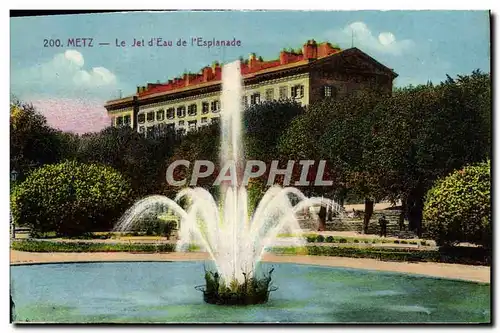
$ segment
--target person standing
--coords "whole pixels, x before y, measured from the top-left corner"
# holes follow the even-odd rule
[[[383,217],[379,218],[380,232],[380,236],[383,237],[387,237],[387,226],[388,222],[385,216],[386,215],[382,215],[382,216]]]

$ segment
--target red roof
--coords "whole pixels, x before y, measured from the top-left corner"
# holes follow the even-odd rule
[[[206,67],[198,74],[186,74],[180,78],[176,78],[165,83],[159,83],[153,84],[149,83],[145,90],[139,91],[138,96],[141,97],[168,91],[174,91],[179,89],[197,85],[203,83],[217,81],[221,81],[221,68],[218,63],[212,67]],[[244,76],[250,74],[257,74],[258,72],[282,66],[291,67],[288,65],[305,60],[308,60],[305,54],[305,49],[309,44],[305,44],[303,53],[298,53],[281,51],[279,59],[268,61],[259,61],[254,54],[248,61],[241,62],[241,74]],[[334,53],[340,52],[340,49],[332,46],[328,43],[322,43],[320,44],[312,44],[316,51],[314,58],[317,59],[325,57]]]

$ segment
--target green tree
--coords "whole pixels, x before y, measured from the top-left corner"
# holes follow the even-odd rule
[[[109,230],[117,221],[130,204],[130,185],[119,173],[109,167],[92,164],[81,164],[74,161],[70,161],[59,164],[46,165],[34,171],[19,185],[15,189],[11,197],[13,219],[16,224],[29,226],[34,234],[55,231],[60,235],[69,236],[74,236],[97,230]]]
[[[47,163],[55,163],[65,158],[65,152],[70,151],[64,144],[63,135],[59,132],[47,125],[46,118],[41,114],[31,105],[15,100],[10,104],[10,159],[11,169],[15,170],[19,173],[18,180],[21,181],[33,170]]]
[[[295,118],[303,114],[305,110],[300,104],[294,101],[287,100],[285,101],[268,101],[258,104],[253,105],[246,109],[244,113],[244,129],[245,153],[247,159],[255,159],[268,162],[279,158],[279,152],[277,147],[278,141],[281,135]]]
[[[133,191],[134,197],[139,197],[157,192],[159,192],[165,180],[166,161],[172,154],[178,139],[177,135],[172,131],[157,131],[152,133],[147,137],[128,127],[114,128],[116,127],[108,127],[100,132],[86,134],[82,136],[78,151],[78,160],[84,163],[98,163],[112,167],[122,173],[130,181]]]
[[[364,228],[366,232],[373,209],[373,202],[384,195],[379,185],[379,179],[370,166],[372,162],[368,157],[367,151],[371,146],[372,110],[383,95],[376,91],[366,91],[353,95],[345,96],[338,98],[329,98],[309,106],[308,111],[303,115],[295,119],[280,139],[278,147],[281,154],[296,159],[327,160],[328,164],[327,174],[329,179],[334,180],[333,188],[311,188],[305,191],[316,195],[331,194],[336,196],[341,203],[349,192],[360,198],[365,198],[365,209]]]
[[[435,180],[467,164],[478,162],[489,156],[491,141],[489,117],[491,110],[488,101],[490,94],[489,76],[476,71],[472,75],[460,77],[456,80],[449,77],[446,81],[436,86],[430,84],[396,90],[391,98],[382,100],[373,111],[375,117],[372,146],[369,152],[377,163],[373,166],[379,174],[385,174],[385,186],[393,195],[401,197],[411,228],[421,235],[423,202],[425,194]]]
[[[459,242],[468,242],[482,245],[487,248],[492,248],[492,231],[491,220],[492,216],[491,205],[491,166],[490,161],[476,165],[465,167],[437,181],[429,191],[426,196],[423,213],[426,229],[431,237],[440,245],[452,245]]]
[[[218,123],[214,123],[202,127],[195,131],[191,131],[187,133],[176,147],[172,155],[165,163],[165,170],[172,163],[177,160],[186,160],[190,162],[190,168],[179,167],[174,170],[174,180],[186,179],[186,187],[190,182],[195,160],[206,160],[214,163],[215,167],[215,171],[211,176],[204,178],[200,178],[197,182],[197,186],[203,187],[212,192],[212,194],[217,194],[216,188],[212,186],[217,176],[220,169],[219,161],[220,139],[220,128]],[[163,193],[169,196],[174,196],[179,191],[178,187],[166,184],[164,179],[164,186]],[[162,174],[165,180],[165,172]]]

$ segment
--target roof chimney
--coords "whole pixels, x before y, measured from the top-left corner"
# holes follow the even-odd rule
[[[206,82],[212,79],[213,71],[212,72],[212,67],[208,67],[208,66],[203,68],[203,82]]]
[[[289,59],[288,58],[288,53],[286,51],[282,50],[280,53],[280,64],[282,65],[287,64]]]
[[[317,44],[315,40],[314,39],[312,40],[308,40],[306,44],[303,45],[303,58],[306,60],[315,60],[318,56]]]
[[[251,53],[249,56],[249,60],[248,65],[251,70],[256,68],[257,62],[257,58],[255,53]]]

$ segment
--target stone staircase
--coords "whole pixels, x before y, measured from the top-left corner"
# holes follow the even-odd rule
[[[400,231],[399,224],[399,218],[400,210],[384,210],[382,211],[375,211],[372,216],[368,228],[368,234],[380,234],[380,227],[378,221],[381,216],[385,215],[388,221],[387,230],[387,236],[397,237],[404,239],[416,238],[416,235],[412,232],[408,231],[408,221],[405,221],[405,226],[404,231]],[[326,231],[335,231],[354,232],[361,233],[363,228],[363,222],[362,218],[354,218],[345,217],[341,218],[334,218],[331,220],[326,222]],[[317,231],[318,227],[318,220],[310,217],[303,216],[299,220],[300,225],[303,230]]]

